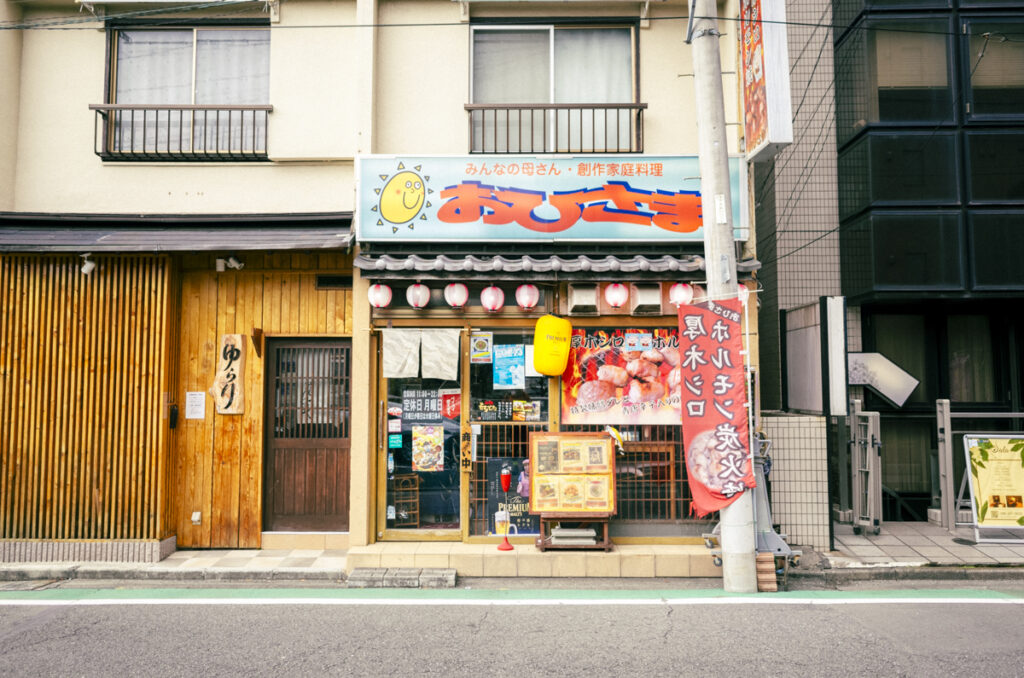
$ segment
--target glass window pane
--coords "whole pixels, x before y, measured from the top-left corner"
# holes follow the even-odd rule
[[[971,116],[1024,114],[1024,24],[1003,20],[999,22],[968,22],[969,48],[967,55],[969,60]]]
[[[955,136],[951,133],[923,133],[919,134],[885,134],[873,135],[870,140],[871,203],[876,204],[883,202],[890,204],[914,204],[927,203],[950,204],[958,202]]]
[[[971,263],[975,288],[993,287],[998,288],[1024,288],[1019,270],[1024,257],[1024,212],[1002,212],[998,213],[973,213],[969,216],[971,227],[971,245],[968,250],[972,257]]]
[[[865,25],[865,29],[852,32],[836,50],[837,138],[841,146],[865,126],[874,123],[941,121],[954,119],[953,98],[949,80],[948,25],[946,21],[916,20],[912,22],[876,21]]]
[[[555,72],[554,77],[554,102],[559,103],[633,103],[631,44],[630,30],[626,28],[613,29],[567,29],[554,31]],[[558,111],[556,150],[630,150],[630,115],[600,110],[583,111]]]
[[[559,103],[632,103],[631,37],[629,28],[612,29],[573,29],[555,30],[554,37],[555,70],[554,77],[554,102]]]
[[[997,399],[996,393],[993,349],[989,317],[982,315],[952,315],[947,318],[947,325],[949,372],[949,399],[955,402],[991,402]]]
[[[472,97],[475,104],[549,104],[551,96],[550,75],[550,28],[534,30],[477,30],[473,32],[473,54]],[[473,151],[494,153],[545,152],[545,131],[550,124],[549,113],[543,108],[529,110],[499,109],[472,112]]]
[[[192,55],[192,30],[122,30],[117,32],[116,71],[114,81],[114,103],[148,105],[191,105]],[[138,153],[177,152],[190,147],[190,126],[180,111],[141,110],[115,111],[111,143],[114,151]]]
[[[196,66],[195,103],[200,104],[250,105],[269,103],[270,30],[198,30],[196,36]],[[198,149],[211,152],[256,151],[262,152],[266,125],[266,113],[253,111],[196,112],[194,126]]]
[[[117,33],[117,45],[115,103],[124,104],[192,104],[191,93],[192,65],[192,30],[122,30]]]
[[[198,30],[196,34],[196,104],[224,104],[247,105],[269,103],[270,30]]]
[[[982,133],[970,132],[965,135],[969,166],[969,193],[971,202],[1008,202],[1019,203],[1024,201],[1024,162],[1020,162],[1024,154],[1024,133]]]
[[[924,315],[877,314],[871,317],[874,329],[875,350],[881,353],[921,382],[908,398],[907,403],[927,403],[929,389],[927,363],[927,335]],[[883,436],[889,433],[883,429]]]
[[[386,433],[387,495],[386,519],[388,528],[415,529],[454,529],[459,527],[460,499],[460,439],[461,395],[460,381],[418,379],[392,379],[388,381],[387,429]]]
[[[473,34],[473,103],[550,103],[550,91],[549,30],[476,30]]]
[[[958,215],[952,214],[873,214],[871,218],[875,289],[894,288],[935,288],[959,289],[963,286],[960,261],[961,243]]]
[[[544,376],[533,376],[532,364],[528,364],[527,355],[532,349],[533,331],[493,333],[492,356],[490,362],[470,364],[470,374],[471,420],[477,422],[546,422],[548,418],[548,378]]]
[[[844,219],[874,205],[955,205],[960,201],[956,167],[956,134],[951,132],[912,133],[898,134],[873,131],[842,151],[838,158],[840,219]]]

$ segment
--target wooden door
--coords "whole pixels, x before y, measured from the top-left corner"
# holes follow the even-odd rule
[[[264,523],[264,531],[347,531],[349,527],[350,428],[350,380],[351,346],[348,340],[270,340],[267,347],[266,393]]]

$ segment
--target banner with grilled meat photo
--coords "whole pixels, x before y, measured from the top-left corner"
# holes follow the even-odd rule
[[[610,329],[590,328],[575,328],[571,339],[568,365],[562,376],[562,424],[597,424],[601,425],[658,424],[678,425],[680,418],[680,358],[677,328]]]

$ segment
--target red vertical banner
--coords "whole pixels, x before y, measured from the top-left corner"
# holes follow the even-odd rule
[[[683,435],[689,483],[693,497],[692,509],[699,517],[729,505],[746,489],[756,486],[750,461],[747,399],[741,336],[741,303],[737,298],[724,301],[679,306],[680,385]]]

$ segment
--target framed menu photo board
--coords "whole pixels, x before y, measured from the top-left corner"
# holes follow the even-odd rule
[[[615,514],[615,459],[612,439],[607,433],[554,433],[532,432],[530,436],[530,461],[532,489],[530,493],[530,512],[590,515]]]

